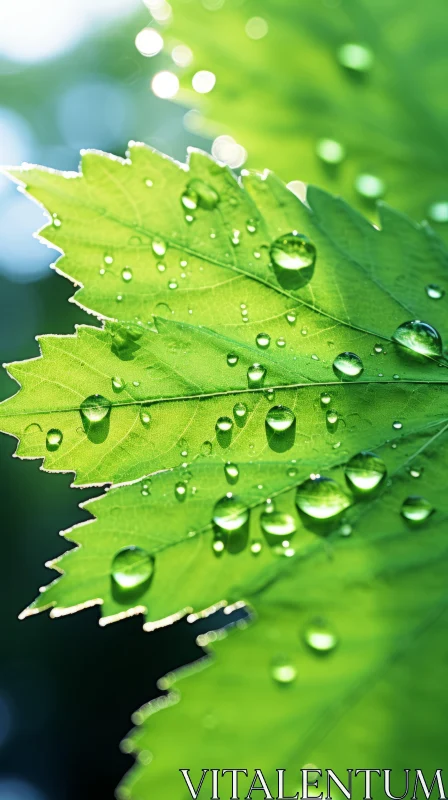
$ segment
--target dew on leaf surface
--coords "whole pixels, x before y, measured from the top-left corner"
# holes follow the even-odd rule
[[[186,206],[183,198],[182,201],[186,208],[193,210],[199,206],[206,210],[213,210],[218,205],[220,198],[218,193],[214,188],[204,181],[198,178],[193,178],[188,184],[186,191],[183,196],[188,193],[190,197],[197,204]]]
[[[280,685],[290,685],[297,679],[297,670],[293,663],[289,659],[279,656],[272,661],[271,668],[271,674],[274,682]]]
[[[145,549],[135,546],[129,546],[118,551],[114,557],[112,563],[112,578],[121,590],[135,590],[142,586],[149,580],[153,573],[154,569],[154,559]]]
[[[178,481],[175,485],[174,490],[175,496],[177,500],[182,501],[186,499],[187,487],[187,482],[185,481]]]
[[[224,466],[224,472],[226,477],[231,483],[235,483],[239,477],[239,469],[236,464],[231,462],[227,462]]]
[[[167,248],[166,243],[161,239],[157,238],[152,241],[152,249],[155,255],[159,256],[161,257],[165,255]]]
[[[95,394],[88,397],[81,403],[80,408],[81,417],[89,423],[94,425],[100,423],[109,415],[111,408],[111,402],[103,396],[99,394]]]
[[[238,363],[239,359],[238,355],[237,355],[233,353],[229,353],[227,356],[227,364],[230,366],[234,366]]]
[[[151,416],[147,408],[143,407],[141,407],[140,412],[140,420],[144,427],[149,427],[149,426],[151,422]]]
[[[118,391],[123,389],[125,385],[125,383],[123,379],[119,376],[113,376],[111,380],[113,389],[117,390]]]
[[[236,418],[243,419],[246,417],[247,413],[247,407],[244,403],[240,402],[239,402],[235,404],[233,408],[233,412]]]
[[[264,379],[266,375],[266,369],[262,365],[258,363],[253,363],[248,369],[247,374],[248,384],[249,388],[257,388],[262,386]]]
[[[319,520],[324,520],[332,518],[340,513],[351,505],[351,499],[333,479],[318,476],[313,478],[308,479],[297,487],[296,494],[296,504],[299,510],[303,512],[310,517]]]
[[[132,270],[128,267],[126,267],[122,270],[121,275],[124,282],[129,282],[132,280],[133,276]]]
[[[216,503],[213,512],[213,521],[219,529],[227,533],[232,533],[241,530],[247,522],[249,517],[249,511],[246,504],[236,496],[230,492]]]
[[[295,415],[292,410],[283,405],[279,405],[271,408],[266,416],[266,425],[275,433],[282,433],[288,430],[294,423],[296,419]]]
[[[338,415],[336,411],[332,410],[327,410],[326,413],[326,420],[329,426],[335,426],[338,422]]]
[[[439,201],[431,204],[428,209],[428,216],[431,221],[438,223],[444,223],[448,222],[448,201]]]
[[[52,451],[56,451],[60,446],[63,439],[63,434],[59,429],[53,428],[47,431],[46,438],[46,446],[47,450]]]
[[[364,173],[358,175],[355,180],[355,188],[359,195],[367,200],[375,200],[381,198],[385,192],[385,185],[383,180],[379,177],[372,174]]]
[[[334,359],[333,366],[333,370],[338,377],[345,378],[354,378],[359,376],[364,369],[362,360],[359,356],[352,352],[347,351],[341,353]]]
[[[345,475],[348,483],[351,487],[364,494],[368,493],[376,489],[386,476],[387,472],[385,462],[373,453],[368,451],[362,451],[351,458],[347,464],[345,470]]]
[[[260,525],[263,531],[269,535],[285,537],[290,537],[296,532],[297,528],[296,522],[293,516],[289,514],[273,510],[271,511],[264,511],[260,517]]]
[[[226,433],[230,431],[233,426],[233,420],[229,417],[223,416],[218,418],[217,422],[215,427],[217,432]]]
[[[324,407],[328,406],[331,401],[331,396],[326,392],[322,392],[320,396],[320,402],[322,406],[323,407]]]
[[[429,298],[438,300],[444,297],[445,293],[444,289],[435,284],[428,284],[425,288],[427,294]]]
[[[408,349],[418,354],[436,357],[441,356],[443,350],[441,337],[438,331],[434,327],[427,323],[420,320],[413,320],[404,323],[398,327],[392,337],[394,341]]]
[[[320,619],[312,622],[306,627],[303,633],[303,638],[307,646],[316,653],[321,654],[327,654],[331,652],[336,648],[338,641],[336,634],[325,621]]]
[[[425,521],[433,513],[434,509],[431,503],[421,496],[409,496],[404,501],[401,508],[401,515],[407,520],[414,523],[420,523]]]
[[[268,333],[259,333],[256,337],[256,343],[258,347],[262,349],[266,349],[269,347],[271,339]]]
[[[319,158],[325,163],[331,165],[339,165],[344,159],[346,154],[345,149],[341,143],[335,140],[326,138],[318,140],[316,147],[316,152]]]
[[[293,232],[281,236],[273,242],[270,248],[270,257],[273,264],[280,272],[298,272],[303,271],[302,279],[304,283],[308,282],[312,276],[316,260],[316,249],[314,244],[304,235]]]
[[[364,73],[368,72],[374,64],[374,57],[372,51],[366,46],[362,44],[353,42],[349,42],[341,45],[337,52],[337,57],[340,64],[347,69],[355,72]]]

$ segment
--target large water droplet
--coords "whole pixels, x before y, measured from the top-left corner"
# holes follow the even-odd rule
[[[266,349],[269,347],[271,339],[270,338],[269,334],[265,333],[261,333],[256,336],[256,345],[262,349]]]
[[[296,488],[296,503],[299,509],[306,514],[314,519],[323,520],[329,519],[337,515],[347,508],[351,505],[351,501],[348,496],[333,479],[320,477],[310,478]]]
[[[345,157],[345,149],[342,144],[335,140],[323,138],[319,140],[316,146],[316,152],[319,158],[325,163],[331,165],[337,165],[341,163]]]
[[[324,620],[315,620],[304,630],[303,637],[305,642],[312,651],[321,654],[329,653],[334,650],[338,642],[335,632],[326,624]]]
[[[62,433],[59,429],[53,428],[47,432],[46,439],[46,446],[47,450],[52,451],[57,450],[60,446],[64,437]]]
[[[398,327],[392,337],[396,342],[410,350],[419,354],[436,357],[441,356],[443,350],[441,337],[437,330],[427,323],[419,320],[413,320],[404,323]]]
[[[226,433],[232,429],[233,425],[233,420],[229,417],[223,416],[218,419],[215,427],[217,432]]]
[[[345,471],[346,479],[350,486],[363,493],[368,493],[376,489],[385,477],[387,473],[385,463],[373,453],[367,451],[363,451],[352,457],[346,466]]]
[[[248,386],[251,388],[257,388],[262,386],[264,379],[266,375],[266,370],[260,363],[255,363],[249,367],[247,372]]]
[[[337,52],[338,61],[345,68],[355,72],[365,73],[371,69],[374,61],[374,57],[372,52],[369,48],[362,44],[349,42],[342,45]]]
[[[407,520],[414,523],[421,523],[428,519],[431,514],[433,513],[434,509],[430,502],[424,498],[419,496],[410,496],[404,500],[401,509],[401,515]]]
[[[295,414],[288,408],[282,405],[272,407],[266,417],[266,424],[274,433],[282,433],[288,430],[295,423]]]
[[[147,551],[142,548],[134,546],[129,546],[118,551],[112,562],[112,577],[120,589],[125,590],[134,590],[143,586],[150,578],[154,570],[154,558]]]
[[[316,249],[313,243],[304,235],[294,232],[282,236],[273,242],[270,249],[270,255],[272,263],[277,267],[280,273],[285,272],[300,273],[301,279],[301,285],[303,285],[311,279],[314,269],[316,258]]]
[[[282,512],[278,512],[274,510],[270,511],[266,510],[260,515],[260,524],[263,531],[270,535],[283,537],[290,537],[296,532],[297,528],[296,522],[293,516]]]
[[[160,256],[164,256],[166,252],[167,249],[166,244],[162,239],[157,238],[153,240],[152,245],[152,249],[155,255]]]
[[[249,519],[249,511],[246,505],[237,497],[229,492],[225,497],[221,498],[215,505],[213,513],[213,521],[222,532],[231,533],[241,530]]]
[[[109,415],[111,408],[111,402],[103,396],[99,394],[95,394],[88,397],[80,404],[80,412],[82,419],[91,425],[95,425],[101,423]]]
[[[333,366],[333,370],[338,377],[345,378],[354,378],[359,376],[362,372],[364,367],[362,361],[359,356],[354,353],[346,351],[346,352],[341,353],[334,359]]]
[[[275,682],[280,685],[290,685],[297,679],[297,670],[293,663],[289,659],[280,656],[272,661],[271,672],[272,677]]]

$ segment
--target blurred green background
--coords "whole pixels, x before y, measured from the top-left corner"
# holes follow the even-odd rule
[[[63,170],[77,170],[80,148],[97,148],[124,155],[128,139],[143,141],[182,161],[189,145],[204,148],[237,170],[244,165],[273,168],[302,195],[305,181],[313,181],[341,194],[370,214],[379,195],[419,219],[428,216],[443,236],[448,222],[446,67],[446,37],[441,0],[377,0],[173,0],[174,13],[166,0],[15,0],[0,7],[0,164],[32,162]],[[118,743],[130,729],[130,713],[157,693],[156,679],[201,654],[194,641],[199,629],[182,622],[149,635],[143,633],[139,617],[100,630],[95,609],[52,621],[45,614],[19,623],[17,616],[51,577],[43,563],[66,548],[56,533],[87,517],[77,506],[95,490],[69,490],[70,475],[45,475],[37,463],[10,460],[16,443],[0,436],[3,517],[1,607],[3,640],[0,664],[0,800],[99,800],[110,797],[132,760],[118,751]],[[68,301],[73,287],[48,267],[57,255],[31,236],[44,222],[44,214],[2,176],[0,180],[0,218],[1,362],[37,357],[36,333],[71,333],[76,322],[98,323]],[[358,175],[371,175],[383,184],[370,197],[356,188]],[[16,391],[13,382],[0,372],[1,399]],[[351,43],[362,47],[341,55],[341,46]],[[365,66],[371,54],[379,67]]]

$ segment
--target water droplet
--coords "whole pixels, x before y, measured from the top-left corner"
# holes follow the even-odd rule
[[[223,416],[218,419],[215,427],[217,432],[226,433],[232,429],[233,425],[233,420],[229,417]]]
[[[167,269],[166,268],[165,264],[161,263],[158,263],[157,266],[157,270],[162,273],[163,272]]]
[[[278,405],[271,408],[266,417],[266,424],[276,434],[284,432],[291,428],[295,421],[295,414],[288,408],[282,405]]]
[[[448,202],[444,201],[436,202],[431,204],[428,210],[428,217],[434,222],[440,223],[444,223],[448,222]]]
[[[52,451],[57,450],[60,446],[64,437],[62,433],[59,429],[53,428],[47,432],[46,439],[46,446],[47,450]]]
[[[414,523],[420,523],[425,521],[433,513],[434,509],[432,505],[425,498],[418,496],[410,496],[404,500],[401,509],[401,515],[407,520]]]
[[[123,295],[119,294],[117,294],[116,297],[116,301],[118,302],[122,302],[123,298]]]
[[[153,181],[151,179],[147,179],[145,180],[145,184],[148,188],[152,188],[153,186]]]
[[[386,476],[387,472],[385,464],[382,460],[373,453],[366,451],[362,451],[350,459],[345,468],[345,474],[348,484],[360,492],[364,493],[368,493],[376,489]]]
[[[377,176],[370,174],[359,174],[355,180],[355,188],[359,195],[364,198],[370,200],[376,200],[383,196],[385,192],[385,184],[383,180]]]
[[[187,482],[185,481],[179,481],[175,484],[174,493],[175,491],[175,496],[177,500],[182,502],[186,499],[187,487]]]
[[[244,403],[240,402],[239,402],[234,405],[233,410],[234,416],[240,419],[241,419],[245,418],[247,414],[247,407]]]
[[[111,409],[111,402],[106,398],[99,394],[88,396],[81,404],[80,407],[80,412],[82,419],[91,425],[99,424],[107,417]]]
[[[334,360],[333,365],[333,370],[338,377],[345,378],[351,378],[358,377],[363,371],[363,364],[361,358],[354,353],[348,351],[339,354]]]
[[[297,468],[293,467],[289,467],[287,470],[287,476],[293,478],[297,476]]]
[[[121,377],[117,376],[113,376],[111,380],[113,388],[118,391],[123,389],[125,385],[124,381]]]
[[[271,339],[270,338],[269,334],[265,333],[259,333],[256,337],[256,343],[258,347],[262,349],[266,349],[269,347]]]
[[[155,255],[160,256],[164,256],[166,252],[167,248],[165,242],[161,239],[157,239],[157,238],[153,240],[152,245],[152,249]]]
[[[410,476],[415,479],[420,478],[423,471],[423,468],[415,467],[410,467],[409,472]]]
[[[121,590],[134,590],[140,588],[149,580],[153,573],[154,569],[154,558],[147,551],[142,548],[134,546],[131,546],[120,549],[112,560],[112,578]]]
[[[261,257],[261,253],[259,251],[255,250],[254,249],[253,254],[254,258],[259,259]]]
[[[229,493],[225,497],[221,498],[215,505],[213,513],[213,522],[217,525],[219,529],[227,533],[230,533],[241,530],[248,520],[249,516],[249,511],[246,505],[237,497]]]
[[[113,258],[113,257],[109,255],[105,255],[107,256],[104,256],[104,262],[108,265],[112,264],[114,259]]]
[[[266,370],[260,363],[255,363],[250,366],[247,372],[248,386],[251,388],[262,387],[264,379],[266,375]]]
[[[320,396],[320,400],[322,407],[326,407],[331,401],[331,396],[326,392],[322,392]]]
[[[147,408],[145,407],[141,407],[140,412],[140,420],[142,424],[146,427],[150,427],[149,426],[151,422],[151,416]]]
[[[280,685],[290,685],[297,679],[297,669],[290,661],[282,657],[278,657],[272,661],[271,672],[272,677],[275,682]]]
[[[172,279],[169,280],[168,284],[168,288],[172,290],[174,290],[178,288],[178,284],[176,280],[172,278]]]
[[[326,415],[326,419],[327,423],[331,426],[335,426],[337,424],[338,420],[338,415],[336,411],[331,410],[327,410]]]
[[[297,319],[297,315],[295,311],[289,311],[288,313],[287,311],[286,318],[287,320],[290,325],[294,325],[295,324]]]
[[[206,456],[207,456],[211,455],[213,447],[211,442],[207,440],[202,443],[200,450],[201,451],[201,455]]]
[[[125,267],[122,271],[121,275],[124,282],[129,282],[132,280],[133,276],[132,270],[128,267]]]
[[[308,647],[315,652],[322,654],[329,653],[336,648],[338,641],[337,636],[325,622],[324,620],[314,620],[305,630],[303,634],[303,638]]]
[[[235,366],[238,362],[239,358],[238,355],[237,355],[233,353],[229,353],[227,356],[227,364],[230,366]]]
[[[337,50],[337,57],[340,64],[347,69],[355,72],[364,73],[368,72],[371,68],[374,61],[374,57],[372,51],[364,45],[357,43],[345,43]]]
[[[223,552],[225,548],[225,546],[224,542],[220,539],[215,539],[212,546],[214,552],[218,554]]]
[[[263,531],[269,535],[280,536],[284,538],[292,536],[297,530],[296,522],[293,516],[282,512],[278,512],[274,510],[265,510],[260,517],[260,524]]]
[[[435,284],[428,284],[426,287],[426,292],[428,296],[432,299],[439,299],[444,298],[445,292],[442,288]]]
[[[442,341],[440,335],[437,330],[427,323],[419,320],[413,320],[404,323],[398,327],[393,335],[393,339],[399,344],[414,352],[424,355],[437,357],[442,355]]]
[[[336,140],[323,138],[318,141],[316,147],[316,152],[319,158],[325,163],[331,165],[339,165],[344,159],[346,154],[343,145]]]
[[[374,345],[374,350],[375,354],[380,354],[384,352],[383,350],[383,346],[379,344],[375,344],[377,345]]]
[[[318,476],[307,480],[297,487],[296,496],[296,503],[299,509],[306,514],[314,519],[323,520],[329,519],[337,515],[351,505],[351,501],[348,496],[333,479]]]
[[[195,190],[191,188],[187,187],[187,189],[183,193],[181,197],[181,202],[184,207],[189,210],[196,210],[198,206],[198,196]]]
[[[250,550],[253,555],[259,555],[262,550],[262,545],[261,541],[258,540],[254,540],[251,544],[250,546]]]
[[[220,199],[217,191],[211,186],[199,178],[193,178],[188,184],[186,193],[190,193],[190,197],[195,198],[196,204],[195,206],[190,205],[190,206],[185,205],[184,200],[181,200],[187,209],[192,210],[198,206],[206,210],[213,210],[218,204]]]
[[[232,483],[238,482],[239,474],[239,469],[237,465],[231,462],[227,462],[224,467],[225,477]]]
[[[282,348],[286,346],[286,341],[284,337],[279,337],[276,342],[277,347]]]
[[[270,250],[270,254],[271,260],[275,266],[281,270],[296,272],[303,270],[305,271],[303,275],[304,282],[308,282],[312,276],[316,259],[316,249],[314,245],[305,235],[294,233],[290,233],[280,237],[272,243]]]
[[[61,221],[56,213],[55,213],[51,216],[53,216],[53,225],[56,227],[60,227],[61,225]]]
[[[392,423],[392,427],[397,430],[398,430],[402,429],[403,425],[400,421],[395,421]]]
[[[250,234],[254,234],[257,230],[257,221],[254,219],[248,219],[246,224],[246,228],[247,230]]]
[[[339,530],[340,535],[346,537],[351,535],[352,533],[352,527],[349,523],[345,523],[343,524],[342,524]]]

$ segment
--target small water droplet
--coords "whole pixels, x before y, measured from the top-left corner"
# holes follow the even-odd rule
[[[336,411],[332,410],[327,410],[326,413],[326,419],[327,423],[331,426],[335,426],[338,422],[338,415]]]
[[[429,206],[428,212],[428,216],[431,221],[438,223],[444,223],[448,222],[448,201],[441,201],[433,203]]]
[[[128,267],[125,267],[122,271],[121,275],[124,282],[129,282],[132,280],[133,276],[132,270]]]
[[[231,483],[235,483],[239,477],[239,469],[237,465],[231,462],[227,462],[224,467],[225,476]]]
[[[148,188],[152,188],[153,186],[153,181],[151,179],[147,179],[145,180],[145,184]]]
[[[162,273],[163,272],[166,270],[166,265],[162,263],[158,263],[157,266],[157,270]]]
[[[233,425],[233,420],[229,417],[223,416],[218,419],[215,427],[217,432],[226,433],[232,429]]]
[[[295,311],[289,311],[288,313],[287,311],[286,318],[287,320],[290,325],[294,325],[295,324],[297,319],[297,315]]]
[[[178,481],[175,485],[174,490],[176,499],[181,502],[186,499],[187,487],[187,481]]]
[[[342,524],[339,530],[340,535],[346,537],[351,535],[353,530],[351,525],[347,523],[343,523],[345,524]]]
[[[61,225],[61,221],[58,217],[58,215],[54,213],[53,216],[53,225],[56,227],[60,227]]]
[[[111,380],[113,388],[118,391],[123,389],[125,385],[124,381],[121,377],[117,376],[113,376]]]
[[[47,432],[46,439],[46,446],[47,450],[52,451],[56,451],[60,446],[63,439],[63,434],[59,429],[53,428]]]
[[[432,505],[425,498],[418,496],[410,496],[404,500],[401,509],[401,515],[407,520],[414,523],[420,523],[425,521],[433,513],[434,509]]]
[[[178,288],[178,284],[176,280],[172,278],[172,279],[169,280],[168,284],[168,288],[172,290],[174,290]]]
[[[320,402],[322,407],[326,407],[331,401],[331,396],[326,392],[322,392],[320,396]]]
[[[157,238],[153,240],[152,245],[152,249],[155,255],[156,255],[161,257],[165,255],[167,249],[166,244],[162,239]]]
[[[337,57],[340,64],[347,69],[359,73],[367,73],[371,68],[374,61],[374,57],[372,52],[369,48],[362,44],[350,42],[342,45],[337,52]]]
[[[141,587],[149,580],[153,573],[154,569],[154,559],[147,551],[142,548],[134,546],[131,546],[120,549],[114,557],[112,563],[112,575],[113,579],[120,589],[132,591]]]
[[[269,347],[271,339],[268,333],[259,333],[256,337],[256,343],[258,347],[262,349],[266,349]]]
[[[440,335],[437,330],[427,323],[419,320],[413,320],[404,323],[398,327],[393,335],[393,339],[399,344],[416,353],[424,355],[437,357],[442,355],[442,341]]]
[[[287,470],[287,476],[291,478],[292,478],[296,477],[298,472],[296,467],[289,467]]]
[[[273,242],[270,249],[270,255],[272,263],[281,271],[287,271],[298,272],[303,270],[303,283],[307,282],[311,279],[316,259],[316,249],[313,243],[304,235],[293,232],[282,236]]]
[[[289,514],[281,512],[266,510],[260,515],[260,524],[263,531],[269,535],[284,537],[290,537],[297,531],[297,526],[294,517]]]
[[[254,258],[259,259],[260,259],[261,255],[260,251],[254,250],[253,253]]]
[[[377,176],[365,173],[367,174],[359,174],[355,180],[355,188],[359,195],[367,200],[376,200],[383,196],[385,192],[385,184],[383,180]]]
[[[345,474],[348,484],[353,488],[365,494],[371,492],[376,489],[386,476],[387,472],[385,463],[373,453],[368,451],[362,451],[350,459],[345,468]]]
[[[297,669],[289,660],[283,657],[278,657],[272,661],[271,674],[274,681],[279,685],[291,685],[297,679]]]
[[[117,302],[122,302],[123,298],[123,295],[119,294],[117,294],[116,299]]]
[[[254,540],[251,544],[250,546],[250,550],[253,555],[259,555],[262,550],[262,545],[261,541],[258,540]]]
[[[423,470],[423,468],[416,467],[412,467],[409,469],[409,473],[412,478],[417,479],[421,477]]]
[[[266,370],[260,363],[255,363],[249,367],[247,372],[248,386],[251,388],[262,387],[264,379],[266,375]]]
[[[429,284],[424,288],[426,288],[426,292],[428,296],[432,299],[436,299],[437,300],[443,298],[445,294],[445,292],[442,288],[435,284]]]
[[[238,362],[239,358],[238,355],[237,355],[233,353],[229,353],[227,356],[227,364],[230,366],[235,366]]]
[[[299,509],[306,514],[314,519],[323,520],[329,519],[337,515],[347,508],[351,505],[351,499],[339,486],[333,479],[318,476],[307,480],[297,487],[296,496],[296,503]]]
[[[196,210],[198,206],[198,196],[195,190],[187,187],[181,196],[181,202],[184,207],[189,210]]]
[[[278,405],[271,408],[267,414],[266,419],[266,424],[275,434],[287,432],[295,422],[295,415],[292,410],[282,405]]]
[[[111,408],[111,402],[106,398],[99,394],[88,396],[81,404],[80,409],[81,418],[90,425],[95,425],[101,423],[109,415]]]
[[[151,416],[147,408],[145,407],[141,407],[140,412],[140,420],[144,427],[149,427],[149,426],[151,422]]]
[[[104,262],[108,265],[112,264],[114,260],[112,256],[108,255],[104,256]]]
[[[220,539],[215,539],[212,545],[213,551],[217,554],[219,554],[223,552],[225,548],[225,546],[224,542]]]
[[[374,347],[374,351],[376,354],[380,354],[383,353],[383,346],[380,344],[375,344]]]
[[[199,178],[193,178],[188,184],[187,189],[182,198],[182,202],[185,207],[190,210],[194,210],[199,206],[206,210],[213,210],[218,204],[220,199],[217,191],[211,186]],[[190,205],[185,204],[190,201]]]
[[[254,219],[248,219],[246,224],[246,228],[247,230],[250,234],[254,234],[257,230],[257,221]]]
[[[245,418],[247,414],[247,407],[244,403],[240,402],[239,402],[234,405],[233,410],[234,416],[240,419],[241,419]]]
[[[213,513],[213,521],[221,531],[228,533],[232,533],[241,530],[249,519],[249,511],[246,505],[237,497],[229,492],[225,497],[221,498],[215,505]]]
[[[398,430],[402,429],[403,425],[400,421],[395,421],[392,423],[392,427],[397,430]]]
[[[202,443],[200,450],[201,451],[201,455],[206,456],[207,456],[211,455],[213,448],[212,443],[207,440]]]
[[[277,347],[282,348],[286,346],[286,341],[284,337],[279,337],[276,341],[276,343]]]
[[[314,620],[304,631],[303,636],[304,641],[309,648],[315,652],[321,654],[329,653],[335,649],[338,643],[337,637],[335,633],[324,620]]]
[[[344,159],[346,154],[345,149],[341,143],[335,140],[326,138],[318,140],[316,147],[316,152],[319,158],[325,163],[331,165],[339,165]]]
[[[359,356],[354,353],[346,351],[341,353],[334,359],[333,366],[333,370],[338,377],[345,378],[351,378],[358,377],[363,371],[363,363]]]

